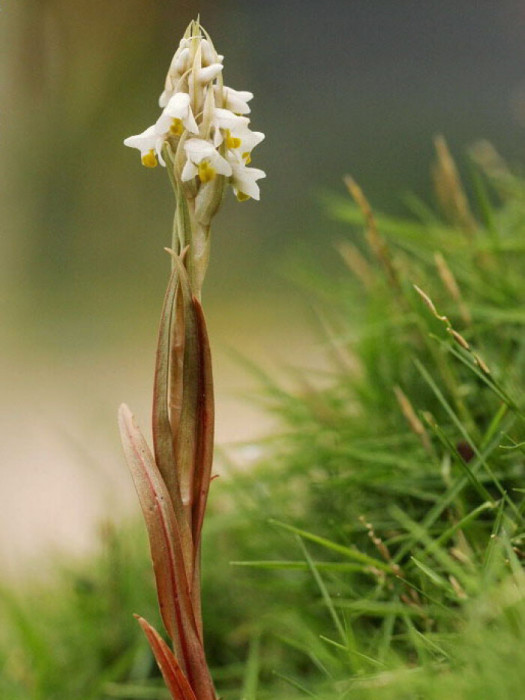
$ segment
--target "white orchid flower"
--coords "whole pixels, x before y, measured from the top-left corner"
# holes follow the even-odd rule
[[[215,147],[219,145],[224,141],[228,149],[237,152],[246,163],[250,162],[251,158],[251,152],[255,146],[259,144],[265,137],[262,132],[254,132],[249,129],[249,118],[235,114],[230,110],[222,108],[215,108],[212,122],[215,127],[214,140]]]
[[[142,164],[147,167],[156,167],[158,163],[157,158],[163,166],[165,164],[161,154],[162,146],[164,142],[164,137],[157,131],[157,125],[152,125],[140,134],[129,137],[124,140],[124,145],[134,148],[136,148],[140,151]]]
[[[156,123],[157,129],[160,134],[170,134],[175,136],[179,136],[183,133],[185,129],[194,134],[199,134],[199,129],[190,106],[190,96],[186,93],[180,92],[173,95]]]
[[[212,126],[214,127],[213,140],[215,146],[217,147],[223,142],[225,138],[230,139],[238,139],[240,134],[244,133],[248,130],[249,120],[247,117],[236,115],[232,111],[222,108],[213,108]],[[232,141],[229,147],[233,147],[237,141]]]
[[[171,136],[177,137],[181,135],[185,129],[194,134],[199,134],[199,129],[192,112],[190,104],[190,96],[186,93],[176,93],[169,101],[156,123],[141,134],[125,139],[124,144],[131,147],[138,148],[141,152],[142,163],[148,167],[155,167],[158,160],[164,167],[165,163],[162,157],[162,147],[167,138]]]
[[[198,175],[202,183],[210,182],[218,174],[228,176],[232,175],[232,165],[218,153],[214,146],[208,141],[201,139],[192,139],[186,141],[184,148],[187,156],[187,160],[182,171],[181,178],[182,181],[189,181]]]
[[[217,101],[222,95],[223,107],[238,115],[242,115],[250,113],[250,108],[247,103],[253,98],[253,93],[246,91],[238,91],[232,88],[224,86],[215,86],[215,90]]]
[[[239,201],[243,201],[252,198],[256,200],[260,200],[260,191],[259,187],[256,183],[257,180],[266,177],[266,173],[260,169],[246,167],[243,161],[233,160],[229,160],[232,170],[231,182],[235,195]]]
[[[230,132],[226,133],[225,142],[228,149],[235,152],[238,156],[247,166],[251,161],[251,152],[258,144],[264,140],[265,136],[263,132],[254,132],[248,129],[244,131],[239,131],[234,137]]]

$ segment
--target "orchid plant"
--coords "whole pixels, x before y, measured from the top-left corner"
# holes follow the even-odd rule
[[[161,615],[172,649],[145,619],[138,617],[171,695],[176,700],[213,700],[217,698],[205,657],[200,592],[200,548],[203,522],[211,479],[214,435],[214,406],[211,355],[201,301],[202,288],[209,257],[211,220],[219,208],[228,184],[240,201],[260,196],[257,180],[266,176],[263,171],[249,166],[253,149],[265,136],[248,128],[252,93],[225,87],[222,80],[223,59],[198,21],[191,21],[172,60],[159,102],[162,111],[156,122],[140,134],[125,139],[125,145],[138,149],[145,167],[165,166],[175,193],[176,207],[170,252],[172,268],[161,315],[154,380],[152,420],[153,452],[149,447],[126,404],[119,410],[119,424],[126,459],[133,478],[147,527]]]

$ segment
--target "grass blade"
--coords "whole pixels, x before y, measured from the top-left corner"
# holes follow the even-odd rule
[[[380,560],[370,556],[358,550],[341,545],[322,537],[276,520],[270,519],[270,523],[326,548],[341,554],[348,558],[358,561],[366,567],[371,567],[392,573],[396,573],[396,568]]]
[[[246,664],[243,686],[242,696],[243,700],[256,700],[257,696],[258,682],[260,662],[260,633],[256,632],[252,638],[249,649],[248,658]]]
[[[297,536],[297,540],[310,570],[322,595],[324,601],[329,611],[335,626],[341,638],[343,644],[346,648],[348,644],[348,637],[336,611],[331,598],[321,577],[301,538]]]

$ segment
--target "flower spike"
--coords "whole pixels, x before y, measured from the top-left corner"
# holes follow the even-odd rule
[[[215,149],[215,154],[208,152],[205,158],[197,160],[191,146],[185,149],[184,163],[175,162],[175,181],[187,182],[194,179],[197,190],[218,175],[224,176],[239,198],[238,182],[253,181],[253,173],[242,173],[242,167],[250,161],[253,148],[264,139],[264,134],[250,131],[250,120],[246,115],[250,113],[249,101],[253,98],[253,92],[239,91],[222,84],[223,57],[217,53],[209,36],[197,22],[191,22],[171,62],[159,103],[163,111],[155,123],[141,134],[128,138],[124,141],[126,145],[140,150],[142,163],[148,167],[165,164],[162,154],[164,144],[168,142],[174,154],[181,139],[198,137]],[[218,170],[212,162],[221,163],[224,159],[231,163],[235,162],[236,175],[232,180],[232,168],[228,168],[223,164]],[[220,148],[224,141],[228,146],[225,154]],[[240,161],[235,151],[242,148],[242,157]],[[202,168],[198,167],[202,160],[206,160]]]

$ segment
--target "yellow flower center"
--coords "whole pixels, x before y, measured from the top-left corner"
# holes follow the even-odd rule
[[[241,202],[250,199],[250,195],[248,195],[240,191],[238,191],[236,195],[237,199]]]
[[[184,127],[182,121],[178,118],[174,118],[170,127],[170,133],[175,136],[179,136],[183,133],[184,129]]]
[[[150,151],[141,156],[141,160],[142,164],[146,167],[151,168],[156,167],[158,164],[157,159],[155,153],[152,148]]]
[[[216,171],[210,164],[207,160],[203,160],[198,166],[198,175],[202,183],[208,182],[214,179],[216,175]]]
[[[232,137],[230,130],[226,129],[225,132],[226,136],[225,140],[227,148],[231,149],[235,149],[240,147],[241,143],[241,139],[237,137]]]

